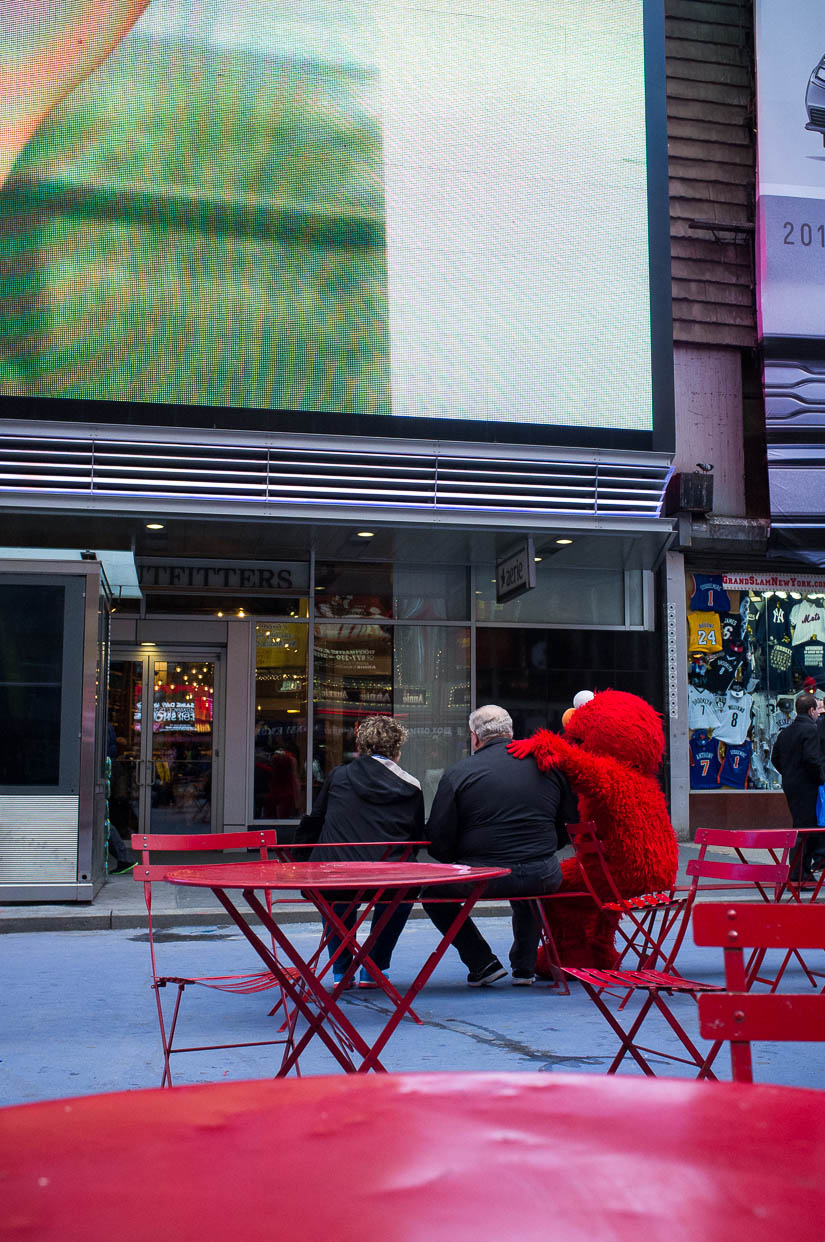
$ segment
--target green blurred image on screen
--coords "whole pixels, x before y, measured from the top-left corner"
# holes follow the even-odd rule
[[[3,395],[353,414],[388,414],[650,430],[652,399],[642,0],[265,0],[156,0],[116,52],[42,123],[0,194],[0,391]]]

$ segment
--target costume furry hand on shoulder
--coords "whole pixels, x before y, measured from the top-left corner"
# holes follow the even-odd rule
[[[542,771],[557,767],[566,775],[578,799],[580,820],[594,820],[614,879],[622,895],[630,897],[672,887],[677,873],[678,848],[663,794],[656,778],[664,753],[665,739],[659,716],[642,698],[625,692],[605,690],[572,712],[563,737],[543,729],[529,739],[510,743],[507,749],[521,760],[531,755]],[[593,903],[565,901],[563,915],[550,901],[546,906],[563,963],[609,967],[616,956],[613,944],[616,922],[594,911]],[[562,862],[563,880],[562,891],[582,888],[575,858]],[[601,874],[590,878],[610,899]]]

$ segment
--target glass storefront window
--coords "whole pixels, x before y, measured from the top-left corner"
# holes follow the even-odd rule
[[[551,560],[547,565],[538,564],[536,588],[504,604],[496,604],[496,577],[494,564],[476,569],[474,586],[477,620],[482,621],[514,622],[563,625],[625,626],[625,590],[631,601],[636,600],[635,612],[631,607],[631,624],[642,625],[643,621],[638,602],[643,599],[644,571],[603,568],[553,568]]]
[[[825,685],[825,584],[795,580],[799,589],[746,589],[740,577],[716,573],[689,573],[686,578],[690,752],[690,784],[692,790],[748,789],[780,790],[782,781],[769,759],[779,731],[793,720],[795,696],[807,688],[822,695]]]
[[[313,791],[317,792],[329,772],[340,763],[351,761],[355,754],[355,726],[358,720],[369,715],[392,713],[392,670],[393,628],[384,624],[350,624],[316,625],[315,637],[314,728]]]
[[[290,622],[271,621],[256,623],[255,725],[254,746],[254,819],[259,820],[295,819],[306,810],[307,714],[307,626]]]
[[[469,588],[467,567],[459,565],[439,566],[408,565],[400,563],[395,566],[393,586],[394,616],[400,620],[447,620],[462,621],[469,617]]]
[[[493,702],[505,707],[513,717],[515,737],[528,737],[538,728],[561,729],[563,712],[571,706],[574,694],[583,689],[600,690],[611,688],[638,694],[658,710],[662,710],[661,636],[651,632],[537,629],[485,627],[477,631],[477,705]]]
[[[393,596],[392,565],[384,564],[319,563],[316,569],[316,595],[315,606],[317,616],[330,618],[347,616],[360,617],[391,618],[392,614]]]
[[[399,626],[394,627],[393,676],[393,703],[395,716],[406,725],[409,735],[402,756],[402,765],[420,780],[424,794],[425,811],[428,815],[441,776],[445,769],[469,753],[468,719],[470,710],[470,632],[465,626]]]
[[[334,766],[354,758],[356,725],[360,719],[373,714],[392,714],[406,725],[410,735],[402,754],[401,764],[421,781],[427,811],[443,770],[468,752],[467,720],[470,694],[470,640],[468,627],[383,625],[373,624],[318,624],[315,637],[315,722],[313,784],[315,793]]]
[[[151,781],[151,832],[193,831],[195,825],[202,824],[210,829],[212,816],[214,696],[215,665],[211,660],[193,662],[159,659],[152,661],[152,720],[138,720],[138,729],[151,727],[150,777]]]
[[[277,597],[240,594],[228,596],[214,595],[190,595],[145,591],[145,611],[147,615],[161,614],[170,615],[195,615],[231,619],[249,616],[296,617],[306,618],[308,614],[308,601],[306,597]]]
[[[61,762],[61,722],[63,706],[63,674],[65,586],[14,583],[0,585],[0,786],[59,786]]]

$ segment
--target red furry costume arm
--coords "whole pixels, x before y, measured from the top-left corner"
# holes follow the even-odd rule
[[[659,715],[642,699],[627,692],[604,690],[574,710],[566,722],[564,738],[543,729],[528,740],[511,743],[508,750],[520,760],[531,756],[542,771],[557,768],[564,772],[578,798],[581,820],[594,820],[618,891],[628,897],[670,887],[676,876],[678,852],[664,797],[656,778],[666,745]],[[544,907],[562,962],[568,965],[611,967],[616,959],[614,936],[620,915],[599,908],[589,899],[572,899],[558,903],[549,897]],[[562,891],[581,888],[576,861],[568,858],[562,862]],[[610,892],[598,865],[585,862],[593,886],[607,897]],[[541,960],[540,967],[544,972],[548,962]]]
[[[558,767],[565,773],[578,797],[581,817],[596,822],[614,878],[622,894],[630,896],[669,886],[675,881],[678,858],[677,846],[661,789],[655,779],[607,755],[596,755],[571,744],[548,730],[540,730],[532,738],[512,743],[507,748],[520,760],[531,754],[541,770]]]

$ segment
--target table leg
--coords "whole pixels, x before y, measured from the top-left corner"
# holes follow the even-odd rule
[[[267,967],[277,979],[295,1006],[312,1026],[338,1062],[348,1072],[354,1072],[356,1065],[329,1032],[322,1025],[328,1018],[343,1031],[355,1050],[362,1056],[369,1051],[369,1047],[335,1003],[334,999],[317,980],[313,973],[252,890],[244,890],[244,898],[298,973],[303,985],[298,986],[267,946],[255,933],[241,912],[222,889],[212,889],[213,892]],[[297,1044],[291,1051],[286,1050],[277,1077],[285,1076],[296,1062],[299,1049]],[[307,992],[319,1010],[319,1016],[313,1013],[306,999]],[[301,1050],[307,1041],[301,1040]]]
[[[332,902],[325,899],[320,891],[314,894],[312,899],[323,919],[336,933],[341,941],[340,950],[346,948],[353,954],[353,961],[334,991],[336,996],[345,989],[360,967],[365,966],[373,975],[377,984],[395,1006],[402,1000],[400,994],[392,983],[372,961],[366,962],[371,948],[384,928],[400,905],[413,900],[417,890],[403,890],[388,901],[386,895],[389,890],[383,889],[368,895],[361,890],[347,908],[344,918],[355,908],[363,905],[364,909],[351,929],[335,915]],[[384,902],[385,909],[376,921],[364,946],[364,955],[360,957],[360,945],[357,939],[358,932],[377,904]],[[324,936],[318,950],[311,960],[313,964],[323,951],[326,941]],[[419,1025],[424,1024],[412,1008],[408,1007],[409,1016]],[[318,972],[318,978],[322,979],[332,965],[332,961]],[[356,961],[356,949],[359,953]]]
[[[352,962],[340,984],[336,986],[331,995],[333,1003],[345,986],[347,982],[366,960],[380,932],[402,902],[411,900],[418,890],[414,888],[387,890],[378,890],[373,900],[386,902],[386,908],[375,924],[363,945],[358,945],[355,934],[367,915],[368,910],[351,930],[335,917],[330,904],[319,890],[305,890],[323,919],[328,920],[341,938],[342,947],[347,947],[352,954]],[[321,1005],[318,1014],[308,1019],[307,1029],[295,1045],[292,1051],[286,1054],[281,1067],[285,1072],[297,1060],[315,1033],[320,1031],[324,1016]],[[357,1050],[364,1058],[361,1065],[356,1067],[356,1073],[368,1069],[386,1072],[377,1056],[362,1039],[361,1046],[357,1046]],[[384,991],[396,1007],[403,1003],[403,999],[394,987],[386,980],[391,991]],[[360,890],[352,905],[358,905],[365,901],[365,892]],[[402,1017],[409,1008],[409,1003],[401,1012]],[[389,891],[391,895],[389,901],[385,900]]]
[[[487,887],[487,881],[483,880],[474,885],[469,895],[465,898],[458,914],[436,948],[427,959],[408,990],[399,1000],[399,1004],[374,1043],[367,1057],[359,1068],[358,1072],[363,1072],[376,1066],[378,1056],[410,1007],[415,998],[429,979],[438,963],[452,943],[457,933],[466,921],[475,905]]]

